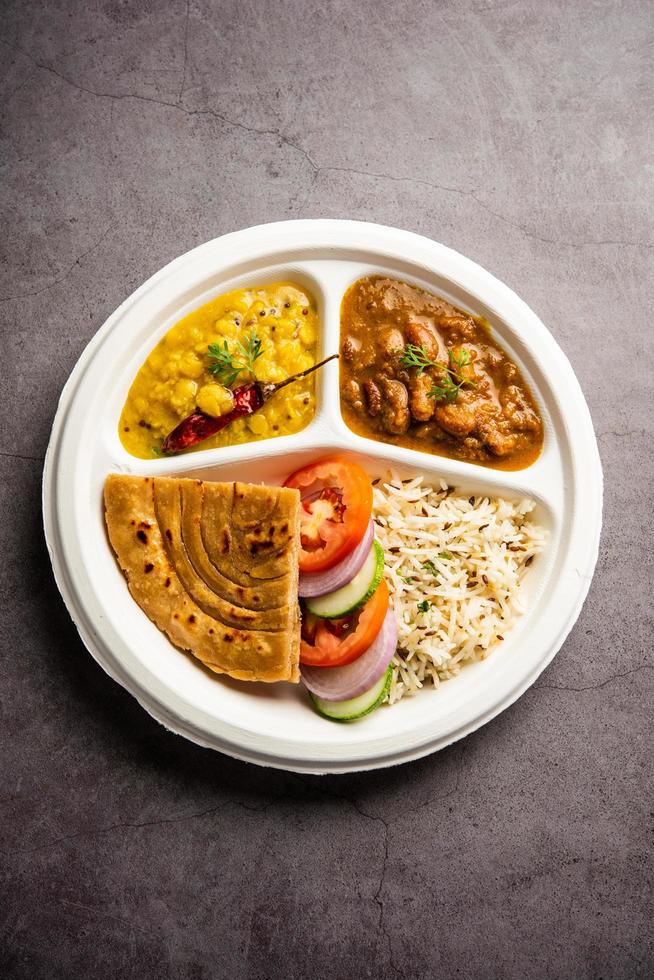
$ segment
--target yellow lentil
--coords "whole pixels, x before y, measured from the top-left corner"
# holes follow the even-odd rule
[[[242,372],[231,387],[237,387],[250,381],[277,382],[316,363],[317,313],[315,301],[305,290],[293,283],[283,282],[236,291],[215,298],[174,325],[151,352],[134,379],[120,417],[119,434],[123,445],[132,455],[142,458],[156,458],[162,439],[196,407],[210,415],[220,407],[222,387],[210,371],[209,344],[227,342],[229,349],[238,356],[236,345],[253,333],[261,340],[263,353],[254,363],[254,373]],[[255,415],[233,422],[221,432],[194,447],[199,450],[242,443],[297,432],[308,424],[315,412],[315,380],[310,376],[273,395]]]
[[[214,383],[209,383],[201,388],[197,395],[196,403],[198,408],[206,414],[216,417],[226,414],[232,410],[234,406],[234,397],[232,391],[220,384]]]
[[[268,433],[268,423],[264,416],[258,413],[255,413],[247,418],[247,425],[250,430],[251,431],[260,437]]]

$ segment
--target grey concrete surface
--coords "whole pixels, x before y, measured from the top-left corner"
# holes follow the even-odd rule
[[[10,978],[557,978],[652,977],[652,543],[653,75],[654,5],[645,1],[296,2],[191,0],[5,0],[0,6],[0,58],[2,178],[0,521],[2,828],[0,915],[0,976]],[[605,526],[598,569],[580,620],[553,664],[521,701],[487,727],[437,756],[386,772],[320,779],[257,769],[197,748],[161,730],[85,653],[53,584],[40,526],[40,471],[59,392],[88,339],[132,289],[174,256],[220,233],[269,220],[316,216],[365,218],[422,232],[469,255],[509,284],[537,311],[570,357],[590,403],[606,473]]]

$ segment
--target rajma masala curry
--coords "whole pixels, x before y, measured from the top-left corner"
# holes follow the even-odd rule
[[[534,399],[519,370],[493,338],[487,322],[416,286],[381,276],[370,276],[356,281],[345,294],[341,308],[340,374],[341,410],[346,423],[354,432],[376,440],[497,468],[515,470],[529,466],[539,456],[543,441],[543,423]]]

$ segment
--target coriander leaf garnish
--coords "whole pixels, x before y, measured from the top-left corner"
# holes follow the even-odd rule
[[[427,395],[438,402],[452,403],[456,400],[461,389],[465,384],[476,389],[477,383],[462,375],[462,369],[471,364],[471,352],[461,346],[457,354],[454,348],[448,349],[449,364],[442,376],[439,383],[434,385]]]
[[[262,341],[252,332],[247,336],[245,345],[239,341],[237,345],[239,350],[244,358],[248,370],[252,372],[255,361],[265,352],[262,348]]]
[[[420,613],[427,613],[430,607],[430,602],[426,599],[417,603],[417,608]]]
[[[424,371],[429,367],[436,367],[439,365],[429,357],[424,347],[412,344],[408,344],[405,348],[400,359],[400,363],[404,368],[417,368],[417,376],[421,376]]]
[[[231,387],[235,382],[239,374],[246,371],[252,373],[255,361],[264,353],[261,340],[253,332],[245,338],[245,343],[237,341],[237,354],[230,350],[227,340],[211,343],[208,347],[208,356],[214,361],[208,367],[209,372],[213,374],[225,387]]]
[[[432,560],[428,560],[422,563],[422,568],[430,572],[434,575],[438,575],[439,571]],[[437,554],[437,558],[446,561],[453,560],[454,556],[448,551],[444,551]]]
[[[448,371],[443,376],[439,384],[435,384],[428,393],[428,396],[439,402],[451,403],[457,399],[462,383],[456,383]]]
[[[429,368],[437,368],[442,375],[427,394],[437,402],[451,403],[457,399],[460,389],[465,385],[476,388],[476,383],[463,375],[462,370],[472,362],[472,356],[470,351],[463,347],[458,349],[448,348],[448,365],[446,366],[430,358],[425,348],[414,344],[409,344],[404,348],[399,364],[408,369],[415,369],[418,378]]]
[[[471,363],[471,356],[470,351],[461,346],[459,354],[455,354],[455,350],[451,347],[448,351],[448,355],[450,360],[457,368],[461,369]]]
[[[226,340],[223,340],[222,347],[218,341],[208,345],[208,354],[213,359],[213,363],[208,366],[209,372],[216,376],[221,383],[228,387],[232,386],[241,370],[240,365],[235,362],[233,353],[230,351]]]

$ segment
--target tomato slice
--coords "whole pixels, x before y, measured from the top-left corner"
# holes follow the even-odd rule
[[[325,620],[304,611],[302,618],[302,636],[300,658],[301,663],[312,666],[331,667],[341,666],[350,663],[366,651],[375,639],[380,630],[387,612],[389,603],[389,592],[386,583],[382,581],[370,600],[358,611],[351,616],[337,620]]]
[[[320,460],[293,473],[283,485],[300,490],[302,500],[300,510],[301,547],[299,566],[302,572],[317,572],[332,568],[348,555],[361,540],[368,526],[372,509],[372,485],[369,477],[360,466],[341,457],[335,456]]]

